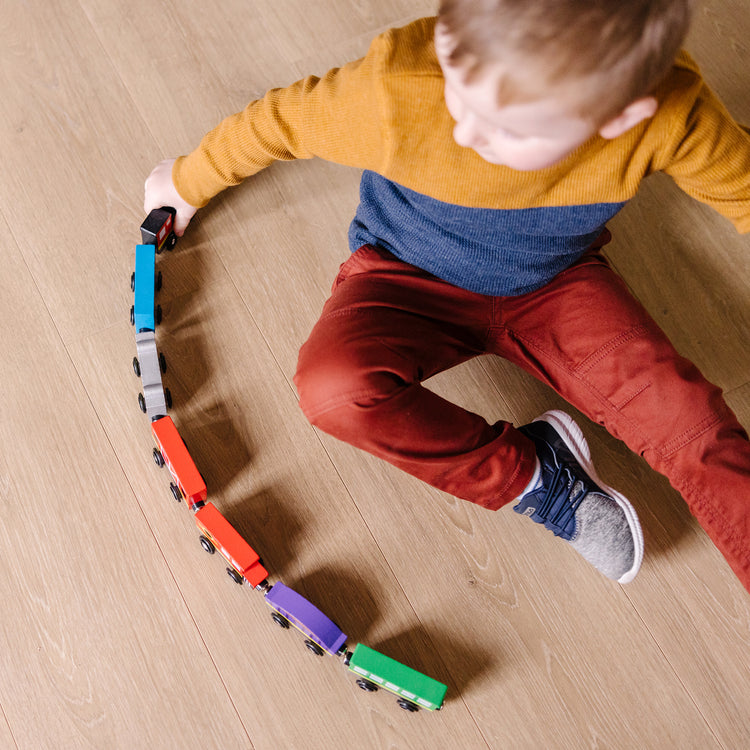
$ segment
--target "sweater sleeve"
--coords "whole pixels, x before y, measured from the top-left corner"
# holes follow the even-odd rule
[[[666,140],[670,142],[669,157],[661,169],[671,176],[681,189],[698,200],[707,204],[732,221],[739,232],[750,233],[750,130],[736,123],[724,106],[699,77],[692,88],[694,96],[687,99],[687,105],[677,109],[671,132]]]
[[[235,185],[278,160],[319,157],[342,164],[377,170],[385,160],[385,136],[382,117],[378,116],[383,104],[379,83],[383,59],[388,53],[388,36],[374,39],[366,56],[341,68],[332,69],[323,77],[309,76],[285,88],[272,89],[261,99],[252,102],[242,111],[228,117],[203,137],[198,147],[191,153],[176,160],[172,174],[177,191],[191,205],[201,207],[225,188]]]

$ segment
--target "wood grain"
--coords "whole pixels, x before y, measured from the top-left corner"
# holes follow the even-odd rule
[[[4,402],[0,422],[0,494],[3,510],[0,543],[5,553],[0,587],[3,639],[0,700],[13,737],[19,747],[126,747],[130,742],[159,745],[165,740],[187,747],[199,733],[211,744],[249,747],[247,734],[173,579],[163,573],[164,558],[86,392],[3,221],[0,243],[4,262],[0,300],[0,333],[9,353],[0,366]],[[195,686],[215,704],[215,724],[192,709]]]
[[[164,378],[174,397],[172,415],[206,479],[211,499],[259,552],[274,579],[292,585],[332,617],[350,636],[449,684],[448,702],[441,713],[405,714],[390,695],[362,693],[337,659],[312,657],[297,634],[276,628],[261,594],[230,582],[219,559],[203,553],[190,512],[170,496],[166,472],[154,466],[149,425],[137,406],[129,287],[145,177],[157,160],[189,151],[208,128],[264,91],[363,55],[375,33],[431,11],[434,2],[397,0],[226,0],[218,4],[161,0],[60,0],[7,5],[0,20],[0,129],[4,161],[0,179],[0,341],[0,508],[4,573],[0,578],[0,746],[22,750],[45,748],[398,748],[405,749],[738,748],[750,744],[750,599],[668,483],[597,426],[580,419],[601,474],[635,501],[646,535],[646,560],[637,581],[623,588],[598,576],[574,551],[507,509],[494,514],[449,497],[311,428],[298,408],[292,380],[298,349],[317,318],[339,264],[347,257],[346,231],[358,201],[358,172],[315,160],[274,166],[203,209],[173,253],[159,255],[164,318],[156,337],[169,365]],[[684,353],[720,384],[743,424],[750,428],[750,268],[748,238],[657,175],[615,220],[609,258]],[[551,391],[503,361],[485,357],[432,379],[429,387],[490,418],[524,423],[548,408],[565,407]],[[744,0],[706,0],[700,8],[688,43],[711,83],[737,117],[747,122],[748,17]]]

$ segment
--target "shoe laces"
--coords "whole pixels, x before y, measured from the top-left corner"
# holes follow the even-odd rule
[[[582,502],[589,492],[583,481],[579,478],[566,466],[562,463],[556,469],[542,499],[541,505],[537,509],[537,513],[544,521],[544,525],[558,537],[565,532],[566,527]]]

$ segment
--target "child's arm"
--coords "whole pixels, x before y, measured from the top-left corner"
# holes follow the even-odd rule
[[[700,78],[696,65],[693,71],[698,74],[693,80],[690,95],[684,96],[682,103],[673,104],[674,115],[669,133],[663,138],[668,145],[663,154],[664,162],[657,166],[671,176],[679,187],[689,195],[707,204],[732,221],[739,232],[750,233],[750,132],[735,121],[717,97]],[[695,65],[687,58],[689,64]]]
[[[221,191],[237,184],[276,161],[318,156],[340,163],[368,167],[379,165],[376,153],[380,151],[380,139],[374,131],[373,102],[358,69],[363,60],[344,68],[331,71],[322,79],[310,77],[283,89],[270,90],[262,99],[252,102],[242,111],[228,117],[203,137],[197,148],[190,154],[161,162],[150,174],[145,185],[145,211],[169,204],[176,208],[176,233],[181,236],[195,212]],[[371,128],[362,122],[369,117]]]
[[[331,71],[321,78],[312,75],[287,87],[269,90],[264,97],[249,104],[244,110],[226,118],[205,136],[193,152],[177,159],[171,177],[178,191],[191,204],[201,207],[222,190],[237,184],[275,162],[319,157],[342,164],[376,169],[383,165],[384,147],[381,124],[380,70],[382,54],[378,49],[381,45],[375,40],[368,55],[363,59]]]
[[[376,38],[364,58],[330,71],[323,77],[310,76],[285,88],[272,89],[262,98],[249,104],[244,110],[228,117],[203,137],[197,148],[188,155],[158,165],[146,181],[146,206],[171,205],[177,209],[179,235],[195,212],[223,189],[237,184],[278,160],[319,157],[341,164],[379,171],[387,164],[390,144],[385,125],[391,113],[386,110],[384,91],[389,79],[398,78],[399,71],[389,71],[389,61],[398,47],[413,42],[427,50],[432,43],[431,19],[423,19],[403,29],[397,43],[392,30]],[[442,87],[442,81],[436,61],[435,86]]]

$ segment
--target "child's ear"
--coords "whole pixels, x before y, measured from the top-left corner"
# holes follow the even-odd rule
[[[653,116],[656,112],[658,108],[658,101],[653,97],[649,96],[634,101],[630,104],[618,115],[603,125],[599,130],[599,134],[606,139],[613,139],[624,133],[644,120]]]

